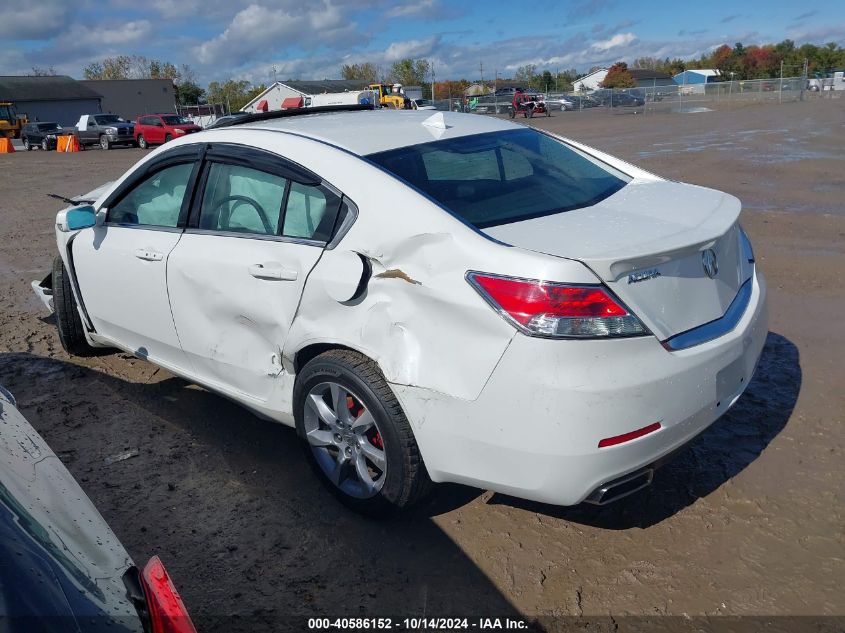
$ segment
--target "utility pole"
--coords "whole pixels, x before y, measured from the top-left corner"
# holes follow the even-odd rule
[[[431,95],[432,103],[435,99],[435,73],[434,64],[432,61],[431,66],[431,77],[432,81],[431,88]]]
[[[273,79],[274,85],[277,81],[277,70],[275,65],[272,66]]]
[[[483,62],[479,62],[480,76],[480,82],[483,90]]]
[[[783,77],[783,67],[784,63],[781,59],[780,67],[779,90],[779,103],[782,103],[782,97]]]

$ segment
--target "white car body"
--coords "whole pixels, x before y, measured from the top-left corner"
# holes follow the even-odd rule
[[[741,205],[735,197],[709,189],[672,182],[568,139],[559,140],[626,177],[625,187],[594,205],[478,231],[364,156],[405,146],[523,128],[496,118],[444,113],[374,111],[307,115],[238,125],[179,138],[155,150],[102,193],[95,204],[97,227],[67,232],[63,211],[57,220],[58,251],[74,277],[89,344],[121,348],[239,402],[262,416],[293,426],[292,393],[300,363],[312,350],[336,346],[355,350],[375,361],[402,406],[432,481],[462,483],[557,505],[607,501],[648,484],[654,465],[703,431],[739,398],[752,377],[767,335],[766,289],[737,221]],[[170,152],[231,143],[286,157],[317,174],[353,203],[355,209],[326,248],[303,240],[246,238],[187,229],[154,230],[105,224],[106,201],[136,171]],[[558,339],[527,335],[485,301],[467,279],[469,271],[570,284],[604,285],[640,319],[648,333],[630,338]],[[702,273],[702,254],[712,249],[721,264],[713,279]],[[655,431],[604,448],[599,443],[657,424]],[[363,273],[367,291],[356,296]]]

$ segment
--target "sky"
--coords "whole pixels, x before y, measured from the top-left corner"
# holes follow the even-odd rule
[[[775,43],[786,38],[801,42],[845,44],[845,18],[840,0],[757,0],[663,1],[579,0],[570,1],[422,0],[407,3],[378,0],[74,0],[30,0],[25,3],[4,1],[0,7],[0,75],[26,74],[36,65],[81,79],[84,66],[108,56],[136,54],[192,67],[201,85],[213,80],[244,79],[257,84],[292,78],[307,79],[339,78],[341,64],[369,61],[387,71],[394,62],[407,56],[431,60],[437,80],[465,78],[474,80],[512,75],[517,67],[533,63],[541,70],[586,69],[643,56],[695,58],[719,45]]]

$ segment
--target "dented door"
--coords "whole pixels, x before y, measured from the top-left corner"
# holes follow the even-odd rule
[[[199,233],[186,233],[170,257],[168,268],[168,286],[174,320],[181,344],[193,365],[198,380],[211,385],[218,385],[260,400],[266,400],[281,369],[281,349],[297,309],[306,278],[320,256],[323,247],[308,244]]]
[[[292,180],[293,175],[261,156],[248,156],[249,162],[239,160],[233,151],[209,153],[203,176],[203,193],[195,204],[186,232],[169,260],[167,282],[173,316],[182,347],[192,363],[198,380],[263,401],[267,399],[282,368],[281,352],[301,298],[306,279],[322,253],[340,205],[340,197],[318,184],[305,184]]]

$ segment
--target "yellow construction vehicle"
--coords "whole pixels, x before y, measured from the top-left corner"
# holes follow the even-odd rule
[[[21,128],[28,122],[27,115],[18,115],[14,104],[10,102],[0,102],[0,137],[11,138],[19,138],[21,134]]]
[[[395,109],[410,109],[410,101],[405,95],[401,84],[371,84],[367,87],[374,92],[378,103],[383,107],[387,107]]]

